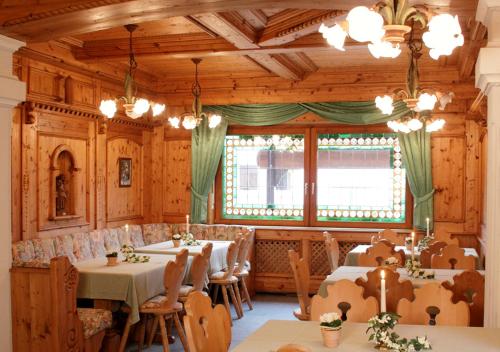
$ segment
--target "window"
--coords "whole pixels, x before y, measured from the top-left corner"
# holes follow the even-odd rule
[[[303,220],[304,188],[304,135],[232,135],[226,137],[223,158],[223,218],[228,219]]]
[[[405,172],[401,160],[401,152],[398,139],[392,135],[342,134],[319,134],[317,144],[317,221],[337,221],[358,222],[363,221],[405,223]]]
[[[216,215],[217,221],[256,224],[311,226],[367,226],[374,223],[385,223],[395,227],[409,226],[407,192],[406,175],[401,158],[401,150],[396,134],[385,133],[385,128],[374,129],[373,133],[357,132],[354,127],[352,133],[332,133],[333,127],[308,128],[288,127],[281,128],[239,129],[235,127],[231,128],[225,140],[222,163],[217,182],[218,193]],[[263,130],[270,133],[252,133]]]

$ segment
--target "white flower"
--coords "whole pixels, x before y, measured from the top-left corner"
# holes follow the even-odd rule
[[[337,320],[340,320],[340,315],[335,312],[331,312],[329,313],[324,313],[324,314],[320,316],[320,322],[323,323],[331,323]]]

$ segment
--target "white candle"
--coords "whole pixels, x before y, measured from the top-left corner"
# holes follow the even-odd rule
[[[186,233],[189,233],[189,215],[186,215]]]
[[[413,231],[411,234],[412,243],[411,246],[411,259],[412,261],[414,260],[414,256],[415,240],[415,234]]]
[[[129,230],[129,225],[127,224],[125,224],[125,230],[128,234]]]
[[[381,296],[380,303],[381,301],[380,311],[381,313],[386,312],[386,288],[385,271],[383,270],[382,269],[380,273],[381,279]]]
[[[430,230],[429,225],[430,227],[430,219],[428,218],[426,218],[426,234],[428,238],[429,236]]]

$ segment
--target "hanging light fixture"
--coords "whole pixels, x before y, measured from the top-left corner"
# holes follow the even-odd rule
[[[464,40],[458,18],[449,14],[434,14],[424,5],[416,5],[410,6],[409,0],[381,0],[370,8],[363,6],[358,6],[349,11],[348,15],[338,19],[336,24],[331,27],[322,24],[319,29],[329,44],[340,50],[344,51],[344,44],[347,37],[359,42],[368,42],[368,49],[375,58],[387,57],[392,58],[398,57],[401,52],[400,45],[405,42],[405,35],[412,31],[412,27],[408,26],[409,22],[419,22],[423,29],[428,28],[428,31],[424,33],[423,38],[424,43],[430,49],[430,56],[436,60],[442,55],[451,55],[455,47],[464,45]]]
[[[137,29],[138,25],[132,24],[123,26],[129,33],[129,70],[126,75],[124,85],[125,95],[117,99],[102,100],[100,104],[100,110],[102,114],[109,118],[113,118],[117,110],[117,100],[123,100],[123,106],[125,110],[125,114],[132,119],[136,119],[141,117],[151,109],[153,116],[159,116],[165,109],[165,105],[151,102],[144,98],[136,97],[137,90],[134,78],[135,72],[138,65],[137,64],[133,50],[132,33]]]
[[[390,95],[378,96],[375,100],[376,107],[380,109],[383,114],[391,115],[394,109],[394,100],[403,101],[410,111],[408,115],[400,119],[387,122],[388,127],[394,131],[407,133],[421,129],[425,126],[427,132],[433,132],[442,129],[446,120],[432,118],[431,113],[435,106],[439,100],[440,106],[440,110],[444,110],[445,106],[451,101],[454,95],[453,93],[444,94],[433,90],[420,88],[419,79],[418,59],[421,57],[422,42],[419,40],[414,40],[412,34],[408,45],[411,52],[410,61],[407,77],[407,85],[406,89],[397,89]]]
[[[221,115],[213,114],[207,114],[202,111],[201,96],[201,87],[198,80],[198,66],[202,60],[197,58],[191,60],[195,65],[195,81],[192,87],[192,93],[194,97],[192,107],[192,111],[188,112],[184,112],[180,117],[174,116],[168,118],[170,125],[174,128],[179,128],[181,124],[185,129],[191,130],[197,127],[201,122],[204,118],[208,118],[209,128],[213,128],[217,127],[220,123],[222,119]]]

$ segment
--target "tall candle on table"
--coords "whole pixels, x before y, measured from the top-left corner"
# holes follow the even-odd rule
[[[186,215],[186,232],[188,235],[190,230],[189,227],[189,215]]]
[[[429,224],[430,226],[430,219],[428,218],[426,218],[426,234],[428,238],[430,233],[429,230],[430,232]]]
[[[381,313],[386,312],[386,288],[385,271],[383,270],[382,269],[380,273],[381,279],[381,288],[380,311]]]
[[[413,231],[411,234],[412,245],[411,243],[411,259],[413,263],[414,257],[415,240],[415,234]]]

